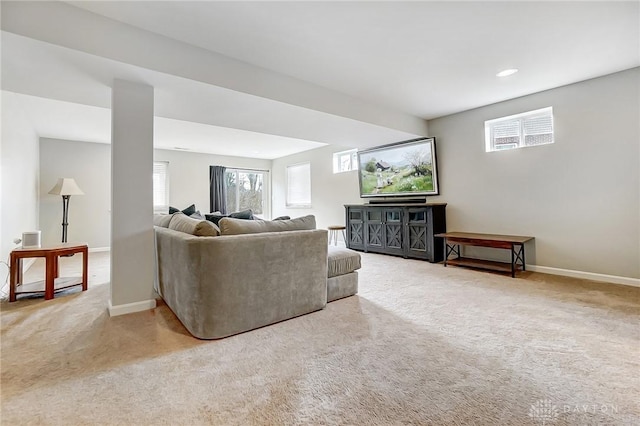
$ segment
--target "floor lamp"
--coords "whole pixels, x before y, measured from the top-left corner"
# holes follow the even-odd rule
[[[59,178],[55,186],[49,192],[49,194],[57,195],[61,195],[63,200],[63,210],[62,233],[62,243],[67,243],[68,212],[69,200],[71,195],[84,195],[84,193],[78,186],[73,178]]]

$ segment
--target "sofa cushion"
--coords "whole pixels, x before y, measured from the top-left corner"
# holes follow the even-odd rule
[[[177,209],[177,208],[170,206],[169,209],[169,213],[171,214],[176,213],[181,211],[183,213],[188,216],[190,216],[195,213],[196,213],[196,209],[195,204],[193,204],[188,207],[182,210]]]
[[[219,228],[212,223],[206,220],[200,220],[189,217],[182,213],[176,213],[172,217],[168,227],[170,229],[186,233],[196,236],[218,236],[220,232]]]
[[[154,214],[153,222],[154,226],[158,226],[166,228],[168,228],[170,222],[172,217],[172,214]]]
[[[361,268],[361,257],[359,253],[349,249],[336,246],[328,246],[328,278],[349,274],[354,271]]]
[[[272,221],[260,220],[255,220],[251,221],[232,218],[224,218],[219,221],[220,235],[231,235],[286,231],[309,230],[316,229],[316,225],[315,216],[309,215],[303,217],[287,220]]]
[[[342,298],[354,295],[358,292],[358,271],[354,271],[345,275],[340,275],[333,277],[327,278],[327,302],[331,302]]]

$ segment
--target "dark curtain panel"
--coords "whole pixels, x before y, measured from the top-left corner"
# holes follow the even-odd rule
[[[227,213],[226,202],[226,196],[225,173],[226,167],[220,166],[210,166],[210,212],[220,211],[221,213],[226,214]]]

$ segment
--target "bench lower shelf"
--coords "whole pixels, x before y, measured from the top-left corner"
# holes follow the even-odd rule
[[[45,293],[46,289],[45,290],[46,285],[45,280],[36,281],[28,283],[20,284],[16,286],[15,294]],[[54,279],[54,292],[75,286],[82,285],[82,277],[60,277]]]
[[[510,263],[471,258],[463,257],[452,259],[447,259],[447,265],[451,265],[467,267],[481,269],[510,273],[512,272]],[[518,264],[515,268],[516,271],[522,269]]]

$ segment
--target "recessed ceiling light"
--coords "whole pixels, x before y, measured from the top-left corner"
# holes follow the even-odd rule
[[[497,77],[505,77],[514,74],[518,72],[518,69],[506,69],[496,74]]]

